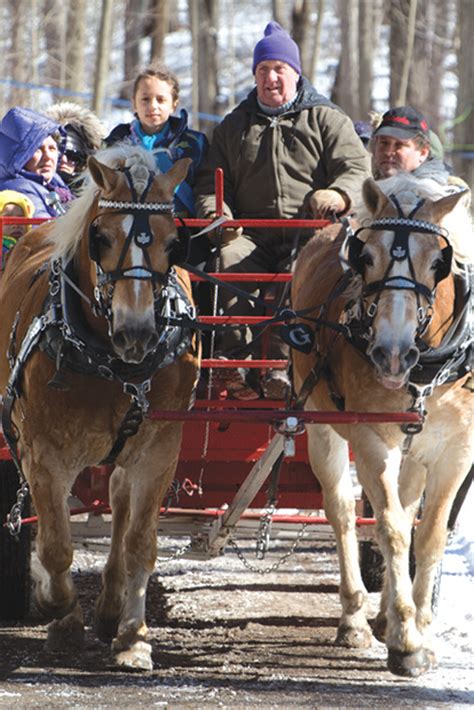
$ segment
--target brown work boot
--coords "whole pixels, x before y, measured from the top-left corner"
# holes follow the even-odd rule
[[[254,400],[260,398],[260,389],[256,378],[256,374],[250,368],[216,368],[214,371],[214,380],[217,380],[227,391],[229,396],[235,399],[246,401]],[[225,356],[218,356],[219,359],[226,360]]]
[[[263,392],[265,399],[276,400],[287,400],[291,391],[291,384],[287,373],[285,370],[271,369],[263,376],[262,384]]]

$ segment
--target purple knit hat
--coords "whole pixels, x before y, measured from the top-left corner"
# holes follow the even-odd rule
[[[301,63],[299,50],[298,46],[286,31],[276,22],[273,21],[267,24],[264,33],[264,37],[255,45],[252,70],[254,74],[258,64],[263,61],[272,60],[283,61],[289,65],[301,76]]]

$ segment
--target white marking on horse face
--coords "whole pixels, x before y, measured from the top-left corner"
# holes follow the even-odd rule
[[[140,305],[140,301],[145,285],[150,286],[150,282],[144,282],[139,279],[130,279],[133,283],[133,289],[130,289],[130,280],[117,282],[116,289],[117,294],[121,289],[121,285],[125,284],[128,294],[127,302],[122,301],[113,308],[114,314],[114,328],[125,327],[128,323],[136,325],[141,323],[150,327],[154,325],[154,304],[152,297],[146,309]],[[130,258],[127,269],[132,267],[139,268],[145,266],[143,250],[135,244],[134,240],[131,241],[128,257]],[[127,236],[133,224],[133,215],[125,215],[122,222],[122,228]]]

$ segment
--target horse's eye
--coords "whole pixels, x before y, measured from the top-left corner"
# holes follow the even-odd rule
[[[436,271],[442,266],[443,262],[444,261],[440,258],[439,257],[435,258],[430,268],[432,269],[430,270]]]
[[[363,252],[361,255],[361,262],[366,266],[373,266],[374,262],[372,256],[367,252]]]
[[[97,246],[100,248],[109,249],[112,247],[112,243],[110,239],[105,235],[101,233],[99,233],[96,237]]]

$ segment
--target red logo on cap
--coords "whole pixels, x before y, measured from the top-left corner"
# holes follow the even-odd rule
[[[410,121],[408,118],[404,117],[391,117],[390,120],[394,122],[402,123],[409,126],[410,125]]]

